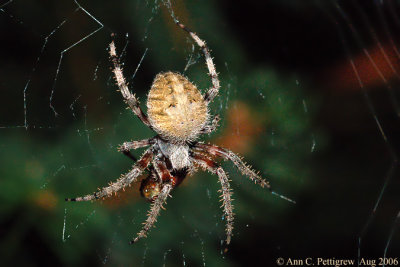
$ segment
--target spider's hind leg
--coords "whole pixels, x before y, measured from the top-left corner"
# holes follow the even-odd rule
[[[159,194],[152,204],[146,220],[142,229],[137,235],[130,243],[131,244],[135,243],[141,239],[146,237],[148,232],[154,225],[157,220],[157,218],[159,215],[160,211],[163,207],[163,206],[173,187],[171,183],[167,183],[163,185],[161,190]]]
[[[114,67],[113,71],[116,82],[123,97],[130,108],[139,119],[147,126],[152,129],[151,125],[146,114],[142,110],[140,107],[139,102],[135,95],[130,92],[128,85],[123,74],[122,68],[117,55],[115,45],[113,40],[109,46],[109,53]]]
[[[193,32],[188,28],[184,25],[178,21],[176,21],[176,24],[185,31],[187,32],[200,48],[202,50],[205,57],[206,63],[210,77],[211,77],[212,86],[207,92],[204,97],[205,101],[209,103],[216,97],[219,91],[220,87],[220,81],[219,81],[217,72],[210,53],[209,49],[206,44],[203,40],[199,38],[197,34]]]

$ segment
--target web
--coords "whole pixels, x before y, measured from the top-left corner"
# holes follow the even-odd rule
[[[35,263],[46,265],[193,266],[225,266],[255,264],[275,267],[280,257],[286,264],[288,260],[349,259],[362,266],[361,260],[373,260],[384,265],[393,265],[400,248],[398,227],[400,214],[398,168],[398,141],[400,108],[398,87],[400,83],[399,49],[400,9],[398,1],[254,1],[246,4],[227,1],[110,1],[74,0],[50,2],[0,1],[0,27],[2,35],[0,63],[0,115],[1,197],[0,242],[3,262],[24,265]],[[116,150],[125,141],[145,139],[154,135],[127,108],[112,76],[107,46],[113,38],[131,89],[139,98],[143,109],[152,80],[158,72],[172,70],[181,72],[204,91],[210,84],[202,53],[189,37],[174,24],[174,18],[179,19],[206,41],[211,50],[222,85],[220,94],[211,107],[211,113],[222,116],[219,130],[202,140],[228,148],[241,155],[270,182],[276,192],[296,201],[291,203],[253,184],[228,162],[222,162],[232,181],[235,212],[234,234],[231,245],[225,246],[224,220],[217,177],[201,171],[186,179],[172,194],[156,225],[147,238],[132,246],[129,242],[141,228],[150,205],[139,195],[139,183],[110,199],[91,203],[66,203],[63,199],[91,193],[128,171],[133,162]],[[134,156],[140,156],[143,150],[133,151]]]

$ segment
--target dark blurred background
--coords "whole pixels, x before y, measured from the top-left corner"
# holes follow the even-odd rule
[[[211,108],[212,113],[222,116],[221,126],[217,132],[202,139],[228,148],[241,155],[270,182],[276,191],[297,201],[295,205],[271,194],[240,175],[230,162],[222,163],[230,175],[234,192],[235,218],[234,238],[230,246],[225,246],[224,220],[219,200],[219,184],[212,174],[200,172],[188,178],[173,193],[149,237],[134,245],[127,244],[141,227],[150,206],[140,196],[137,185],[109,199],[93,203],[65,203],[64,198],[91,193],[129,170],[133,162],[116,150],[123,141],[143,139],[155,135],[127,110],[113,81],[107,48],[113,32],[132,92],[136,92],[145,110],[146,95],[157,72],[172,70],[182,72],[204,91],[210,84],[202,53],[181,29],[175,27],[169,11],[161,1],[124,0],[120,1],[4,1],[0,3],[0,159],[0,265],[33,266],[106,265],[115,266],[237,266],[250,265],[276,266],[277,258],[299,260],[311,257],[329,259],[354,259],[361,258],[398,257],[400,248],[397,214],[400,210],[398,161],[400,120],[399,87],[400,2],[392,0],[374,1],[291,1],[287,0],[249,1],[172,1],[172,8],[178,18],[208,43],[222,84],[220,95]],[[141,150],[132,152],[140,157]]]

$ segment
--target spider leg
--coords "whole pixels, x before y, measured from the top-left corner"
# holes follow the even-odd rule
[[[153,157],[153,153],[150,147],[144,154],[133,166],[132,170],[126,174],[121,176],[116,182],[112,183],[108,186],[103,188],[96,192],[82,197],[72,198],[66,198],[65,201],[87,201],[96,200],[104,197],[108,197],[129,185],[133,182],[135,182],[137,178],[149,164]]]
[[[176,181],[167,168],[165,163],[156,158],[153,162],[154,168],[160,178],[160,183],[163,183],[160,192],[152,204],[147,218],[141,231],[137,235],[130,243],[132,244],[147,236],[148,231],[153,227],[159,215],[160,211],[163,207],[170,192],[176,184]]]
[[[166,200],[173,187],[172,183],[167,183],[163,185],[161,190],[159,194],[152,204],[146,220],[142,229],[137,235],[130,243],[131,244],[135,243],[141,239],[146,237],[148,232],[154,225],[157,220],[157,218],[159,215],[160,211],[163,207],[164,203],[166,203]]]
[[[149,121],[147,115],[140,109],[139,102],[135,95],[131,93],[126,82],[125,78],[123,74],[122,68],[116,53],[116,48],[113,40],[109,46],[109,53],[114,66],[113,72],[115,79],[125,101],[131,109],[139,118],[143,123],[152,129]]]
[[[151,139],[146,139],[138,141],[125,142],[121,145],[118,148],[118,150],[131,159],[136,162],[137,160],[137,158],[133,155],[131,154],[130,150],[132,149],[136,149],[154,144],[155,143],[155,139],[153,138],[149,138]]]
[[[198,37],[196,33],[193,32],[184,25],[182,24],[178,21],[176,21],[176,24],[181,28],[186,31],[201,49],[203,52],[205,57],[206,63],[209,73],[211,77],[212,85],[213,85],[204,96],[206,103],[210,103],[215,97],[218,93],[219,92],[220,84],[216,70],[209,50],[205,42]]]
[[[224,159],[232,161],[239,170],[243,175],[248,177],[257,184],[264,188],[264,187],[268,188],[271,193],[278,196],[283,199],[290,202],[295,203],[295,201],[285,196],[279,194],[272,190],[271,186],[270,186],[269,182],[264,179],[257,173],[238,156],[233,152],[223,148],[221,148],[215,145],[206,144],[202,143],[198,143],[192,148],[200,150],[198,151],[209,153],[210,155],[217,156],[224,158]]]
[[[243,162],[241,158],[232,152],[228,150],[219,147],[215,145],[211,145],[202,143],[198,143],[194,147],[200,149],[200,151],[204,151],[214,156],[218,156],[224,158],[224,159],[232,161],[234,164],[244,176],[248,176],[251,180],[258,184],[262,187],[265,187],[269,189],[271,188],[269,182],[262,178],[248,165],[244,162]]]
[[[226,217],[226,244],[229,244],[231,240],[233,228],[233,223],[234,217],[232,201],[232,191],[231,191],[228,177],[224,170],[213,161],[209,158],[199,153],[194,153],[192,157],[195,161],[197,163],[204,168],[218,175],[222,188],[219,192],[222,192],[221,200],[223,203],[222,207],[224,208],[224,212]]]
[[[145,147],[151,145],[155,143],[155,139],[153,138],[149,138],[151,139],[146,139],[138,141],[125,142],[120,146],[119,146],[118,150],[122,152],[127,151],[134,149],[139,149],[137,148]]]
[[[230,188],[229,180],[226,173],[225,172],[222,168],[223,167],[218,167],[215,171],[219,178],[222,188],[221,193],[222,191],[222,199],[221,199],[223,202],[224,212],[226,216],[226,243],[229,244],[231,240],[232,233],[233,227],[233,223],[234,217],[232,201],[232,192]]]
[[[200,133],[203,134],[208,134],[216,130],[218,126],[218,124],[220,120],[220,119],[219,115],[216,115],[212,121],[211,124],[206,125],[203,129],[200,130]]]

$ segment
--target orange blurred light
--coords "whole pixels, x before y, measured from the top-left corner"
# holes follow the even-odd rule
[[[229,149],[237,153],[242,153],[244,154],[251,149],[252,142],[262,131],[262,126],[263,122],[259,120],[251,112],[249,108],[245,103],[241,102],[235,102],[232,106],[227,115],[227,120],[228,124],[221,137],[218,141],[218,145]]]
[[[356,91],[361,89],[360,83],[356,75],[358,75],[364,87],[369,88],[381,86],[385,86],[391,79],[397,76],[400,69],[400,58],[396,49],[389,44],[383,44],[381,48],[378,44],[371,48],[363,50],[353,58],[354,68],[351,61],[347,59],[328,73],[328,76],[332,86],[332,90],[339,91]]]

